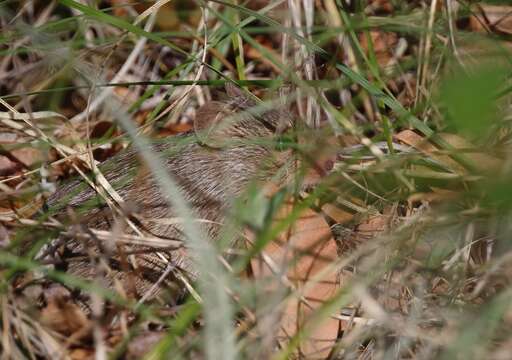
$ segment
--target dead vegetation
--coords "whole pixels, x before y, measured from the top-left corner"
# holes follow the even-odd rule
[[[510,49],[512,29],[512,7],[505,1],[290,0],[286,1],[137,1],[34,0],[0,2],[0,322],[2,358],[124,359],[197,358],[464,359],[508,359],[512,350],[510,214],[512,204],[510,138]],[[224,84],[233,80],[263,100],[243,111],[286,108],[295,120],[292,137],[278,136],[276,148],[292,149],[303,167],[297,167],[297,181],[311,180],[308,186],[265,187],[266,196],[254,185],[233,201],[233,213],[225,222],[241,232],[237,247],[227,240],[209,246],[198,279],[184,277],[172,264],[153,274],[153,285],[142,291],[130,275],[104,286],[112,268],[108,257],[88,254],[93,277],[79,277],[65,266],[71,257],[54,239],[74,238],[84,242],[166,251],[184,245],[146,232],[128,214],[136,214],[136,204],[127,203],[110,180],[108,161],[149,139],[181,139],[177,134],[192,132],[200,107],[213,100],[225,100]],[[89,228],[78,207],[60,203],[66,217],[55,218],[45,204],[53,192],[74,178],[96,191],[114,215],[109,228]],[[321,157],[319,149],[337,153],[332,171],[320,174],[315,167]],[[139,151],[148,175],[158,177],[152,163],[154,154]],[[182,213],[162,221],[184,224],[188,218]],[[162,180],[167,195],[176,198],[180,191]],[[185,225],[186,236],[193,245],[202,246]],[[326,131],[320,137],[311,137],[312,127]],[[290,238],[297,244],[292,254],[286,253]],[[59,258],[40,255],[53,251]]]

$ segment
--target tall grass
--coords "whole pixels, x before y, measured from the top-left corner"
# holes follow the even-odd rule
[[[330,358],[473,358],[508,359],[511,340],[510,234],[511,175],[510,138],[510,38],[502,31],[477,32],[471,23],[482,20],[484,2],[312,1],[128,1],[0,1],[0,181],[1,347],[4,358],[210,358],[300,358],[299,345],[330,316],[341,320],[343,329],[332,348]],[[250,187],[241,199],[233,199],[233,213],[221,242],[213,244],[201,230],[173,178],[164,169],[162,156],[148,150],[149,138],[167,135],[187,126],[199,106],[217,97],[222,85],[234,82],[264,99],[255,109],[275,108],[286,97],[297,126],[324,127],[338,136],[339,144],[334,146],[339,158],[332,173],[306,192],[292,184],[266,199],[257,188]],[[114,225],[110,232],[91,232],[80,227],[80,217],[72,213],[69,227],[47,216],[43,203],[56,186],[74,176],[93,186],[110,206],[123,214],[122,202],[98,163],[131,145],[185,223],[183,229],[200,274],[197,281],[170,280],[171,268],[156,284],[172,283],[159,298],[146,301],[130,297],[128,289],[102,287],[102,278],[84,279],[37,259],[55,238],[67,234],[109,239],[124,236]],[[310,207],[324,214],[337,244],[338,256],[324,271],[339,273],[339,288],[329,300],[319,306],[291,339],[280,343],[265,333],[275,334],[273,310],[302,294],[277,272],[271,281],[243,275],[248,264],[262,257],[266,246]],[[230,240],[243,225],[253,230],[252,246],[232,247]],[[92,306],[87,315],[76,304],[79,290],[92,294]],[[285,197],[295,197],[293,210],[278,220],[272,219],[286,204]],[[146,234],[136,233],[129,240],[161,244]],[[290,147],[307,156],[307,143],[292,141]],[[280,284],[273,297],[268,294],[268,283]],[[511,10],[504,1],[502,11]]]

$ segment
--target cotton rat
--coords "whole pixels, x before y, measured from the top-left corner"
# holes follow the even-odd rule
[[[276,137],[292,125],[290,114],[279,110],[256,111],[256,102],[233,86],[227,86],[228,100],[223,102],[210,102],[198,110],[193,132],[152,145],[151,150],[164,159],[166,168],[179,185],[181,191],[199,219],[206,220],[200,224],[212,240],[216,239],[233,200],[241,195],[252,181],[263,183],[273,181],[280,185],[287,182],[293,175],[296,164],[293,160],[293,150],[276,147]],[[143,234],[169,241],[169,248],[146,246],[113,246],[114,235],[110,241],[100,241],[93,236],[60,238],[58,242],[45,251],[45,257],[57,262],[61,268],[73,274],[87,278],[98,276],[97,263],[101,258],[107,266],[106,286],[113,286],[113,279],[134,284],[130,289],[141,296],[154,284],[168,265],[167,261],[183,274],[195,277],[193,262],[187,257],[185,246],[176,248],[177,242],[185,240],[179,224],[169,221],[178,216],[169,206],[152,176],[139,161],[135,150],[127,149],[101,164],[99,168],[111,185],[126,202],[136,205],[126,216],[140,229]],[[64,184],[48,199],[47,204],[51,214],[68,224],[70,211],[80,224],[81,232],[88,229],[111,230],[116,218],[100,196],[80,178]],[[133,229],[124,225],[122,232],[133,235]]]

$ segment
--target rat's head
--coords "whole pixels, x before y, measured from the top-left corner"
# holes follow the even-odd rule
[[[228,99],[222,102],[214,101],[207,104],[198,110],[194,124],[194,130],[199,143],[216,156],[219,164],[230,163],[234,178],[243,178],[251,176],[265,180],[272,179],[280,184],[290,181],[297,173],[298,168],[303,170],[304,184],[310,186],[332,170],[335,159],[332,143],[333,136],[323,129],[311,129],[300,125],[282,102],[271,104],[260,102],[233,85],[228,84],[226,88]]]
[[[209,147],[219,149],[235,143],[236,141],[253,139],[270,141],[274,137],[282,134],[292,127],[293,121],[290,112],[285,111],[283,107],[274,105],[270,109],[268,105],[258,100],[231,83],[226,83],[227,100],[223,101],[213,101],[206,104],[198,110],[194,124],[194,131],[200,143]]]

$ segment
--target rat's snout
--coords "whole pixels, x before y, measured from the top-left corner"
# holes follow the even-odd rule
[[[325,172],[330,172],[334,167],[334,160],[330,159],[328,159],[324,161],[323,168]]]
[[[327,177],[333,170],[335,165],[336,157],[328,157],[311,162],[308,171],[307,171],[303,181],[303,187],[308,188],[314,186],[321,182],[323,178]]]
[[[321,177],[328,176],[330,173],[334,168],[337,159],[337,155],[325,155],[316,161],[314,167],[318,173]]]

